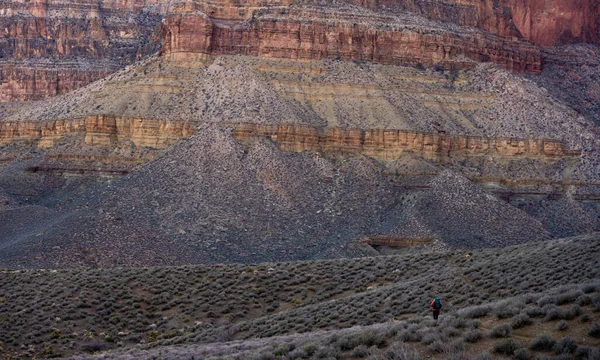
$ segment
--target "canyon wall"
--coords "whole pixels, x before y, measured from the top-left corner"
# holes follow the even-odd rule
[[[513,23],[523,37],[536,44],[544,46],[555,46],[582,42],[600,44],[600,1],[592,0],[502,0],[503,4],[511,9]]]
[[[180,13],[172,13],[163,20],[162,39],[162,54],[174,58],[187,58],[195,54],[216,55],[240,54],[270,58],[309,60],[318,60],[326,58],[337,58],[345,60],[368,61],[382,64],[440,66],[447,68],[462,69],[471,67],[474,62],[493,62],[515,72],[537,72],[541,70],[541,54],[538,48],[526,42],[504,39],[481,32],[470,32],[456,33],[433,29],[405,26],[392,17],[351,14],[338,14],[315,8],[293,8],[278,12],[263,11],[260,15],[247,22],[225,22],[215,19],[198,10]]]
[[[190,136],[193,132],[189,122],[147,119],[126,118],[106,115],[97,115],[81,119],[58,120],[47,122],[0,122],[0,145],[4,145],[22,142],[30,143],[40,147],[52,147],[66,136],[73,134],[83,134],[85,138],[85,144],[90,145],[112,146],[124,141],[130,141],[138,147],[150,147],[160,149],[176,143]]]
[[[0,102],[21,101],[25,101],[50,97],[74,90],[106,76],[115,71],[118,67],[112,66],[101,67],[95,66],[86,68],[82,68],[70,66],[65,67],[61,66],[57,67],[51,64],[46,64],[42,67],[32,67],[12,62],[10,63],[0,63]]]
[[[147,0],[93,1],[89,0],[57,1],[36,0],[27,2],[13,0],[0,3],[0,55],[0,102],[36,100],[58,95],[86,85],[115,71],[122,67],[158,50],[161,13],[167,5],[158,1]]]
[[[329,57],[386,64],[438,66],[450,68],[468,68],[471,60],[496,63],[514,71],[539,71],[543,61],[538,48],[532,44],[547,46],[583,42],[600,44],[600,3],[596,0],[341,0],[370,10],[344,12],[327,3],[310,0],[200,0],[196,1],[120,0],[21,1],[10,0],[0,3],[0,91],[1,102],[37,100],[64,93],[89,83],[160,49],[162,41],[163,54],[179,58],[205,56],[213,54],[239,54],[288,59],[321,59]],[[434,20],[459,25],[464,27],[421,25],[422,20],[411,20],[412,26],[397,18],[398,13],[407,18],[406,11]],[[468,30],[476,27],[484,32]]]
[[[268,139],[275,142],[283,150],[293,152],[312,151],[331,156],[347,156],[361,154],[383,161],[394,161],[405,153],[416,154],[425,159],[440,161],[451,158],[461,158],[480,155],[492,155],[504,157],[542,158],[552,161],[565,157],[580,156],[580,151],[567,149],[565,144],[560,140],[543,139],[489,138],[474,136],[454,136],[405,130],[383,130],[379,129],[363,130],[332,128],[320,128],[302,125],[288,124],[279,124],[273,125],[243,123],[228,125],[233,127],[233,137],[243,144],[249,144],[259,139]],[[85,144],[93,146],[112,146],[124,141],[130,141],[138,147],[142,146],[160,149],[176,143],[192,135],[195,131],[189,121],[176,121],[128,118],[108,115],[96,115],[81,119],[60,120],[48,122],[0,122],[0,145],[4,145],[21,142],[33,143],[41,147],[51,147],[68,135],[76,133],[85,135]]]
[[[345,2],[374,9],[389,8],[397,8],[410,11],[428,18],[480,29],[508,38],[521,37],[535,44],[545,46],[552,46],[570,44],[579,42],[600,44],[600,3],[596,0],[342,0]]]
[[[327,129],[291,124],[270,125],[254,124],[240,124],[235,127],[234,137],[242,143],[248,143],[257,139],[266,138],[276,142],[281,149],[293,152],[312,151],[328,155],[343,156],[362,154],[383,161],[395,161],[404,153],[412,153],[429,160],[442,161],[452,158],[464,158],[469,156],[488,155],[504,157],[540,158],[552,161],[569,156],[580,156],[580,151],[567,149],[565,144],[559,140],[543,139],[489,138],[473,136],[452,136],[403,130],[359,130],[331,128]]]

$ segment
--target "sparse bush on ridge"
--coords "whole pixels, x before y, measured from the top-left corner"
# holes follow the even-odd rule
[[[482,331],[478,330],[467,330],[464,335],[464,340],[471,343],[475,343],[482,339],[484,337],[484,333]]]
[[[558,354],[570,354],[574,353],[577,348],[577,344],[573,338],[567,336],[565,337],[564,337],[556,343],[554,347],[554,351]]]
[[[550,335],[544,334],[540,334],[542,335],[537,335],[530,343],[529,347],[531,350],[540,351],[548,351],[553,349],[556,342]]]
[[[590,327],[587,334],[595,338],[600,338],[600,323],[593,323]]]
[[[512,334],[512,330],[511,326],[507,324],[505,324],[494,327],[490,333],[491,336],[497,338],[503,338],[510,337]]]
[[[0,273],[0,288],[8,289],[5,302],[0,302],[0,331],[8,334],[5,348],[21,343],[21,335],[1,320],[5,313],[24,311],[19,323],[32,330],[24,336],[48,342],[58,352],[70,355],[82,346],[70,351],[65,345],[50,343],[52,332],[45,329],[58,329],[65,337],[74,332],[82,334],[92,328],[106,330],[106,349],[114,349],[120,341],[125,349],[146,339],[145,334],[155,330],[159,335],[154,342],[142,345],[158,349],[166,345],[200,344],[215,341],[252,339],[329,329],[349,328],[355,325],[379,324],[408,315],[407,321],[382,325],[368,336],[357,333],[340,334],[337,338],[314,339],[317,348],[336,348],[341,356],[348,356],[357,348],[390,347],[399,342],[422,342],[427,346],[439,341],[447,345],[444,353],[437,352],[443,347],[436,343],[431,349],[449,359],[463,356],[463,349],[470,350],[468,343],[477,342],[487,335],[478,328],[482,316],[486,321],[511,315],[508,326],[525,325],[534,317],[547,316],[556,320],[567,320],[585,314],[569,325],[574,328],[580,325],[598,297],[594,290],[586,293],[581,285],[576,285],[548,290],[544,286],[533,290],[525,282],[510,284],[506,279],[528,269],[530,257],[520,263],[521,269],[505,265],[517,261],[498,250],[474,252],[472,259],[462,262],[462,256],[450,254],[441,255],[419,254],[397,257],[252,266],[250,271],[246,265],[194,266],[181,268],[89,271],[85,273],[70,270],[56,273]],[[446,260],[450,258],[469,268],[468,274],[475,287],[450,273],[440,272],[439,281],[445,286],[441,288],[424,276],[437,258]],[[447,309],[437,323],[432,320],[427,305],[431,298],[431,293],[440,294]],[[558,247],[552,256],[535,258],[538,263],[559,261],[565,264],[571,254]],[[560,295],[569,300],[561,307],[549,302],[541,309],[537,304],[542,297],[555,297],[558,304]],[[311,357],[303,342],[297,349],[287,349],[287,357]],[[547,286],[552,287],[567,280],[549,276]],[[586,265],[574,261],[570,266],[594,274]],[[331,302],[331,297],[364,286],[364,291],[354,291]],[[58,292],[46,284],[59,283],[69,284]],[[44,314],[59,312],[61,320],[56,322]],[[534,278],[545,276],[530,271],[529,283],[535,283]],[[388,284],[366,291],[367,286],[374,283]],[[296,298],[303,300],[297,307],[292,306]],[[333,355],[327,350],[323,349],[320,354],[326,356]],[[265,310],[269,305],[275,309],[270,315]],[[74,299],[57,303],[56,298],[70,299]],[[375,356],[387,356],[382,349]],[[545,248],[546,244],[530,245]],[[42,299],[37,304],[30,299]],[[574,272],[573,279],[581,278]],[[528,291],[539,291],[524,296]],[[87,307],[76,307],[83,302]],[[155,299],[162,304],[153,305]],[[86,329],[78,328],[82,322]],[[487,286],[483,292],[479,286]]]
[[[512,339],[504,339],[494,344],[494,345],[493,349],[495,353],[497,353],[508,356],[512,356],[514,352],[518,349],[518,346],[516,342]]]
[[[567,324],[569,323],[564,320],[559,320],[555,325],[555,329],[560,331],[564,331],[564,330],[568,329],[569,325]]]

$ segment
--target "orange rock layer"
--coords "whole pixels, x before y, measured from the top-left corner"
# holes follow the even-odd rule
[[[145,119],[126,118],[103,115],[98,115],[82,119],[60,120],[42,123],[32,122],[0,122],[0,145],[22,142],[26,142],[42,147],[50,147],[54,145],[66,136],[74,134],[84,134],[86,145],[92,145],[112,146],[124,141],[130,141],[138,147],[164,148],[180,141],[190,136],[193,132],[189,122],[183,121],[176,121]]]
[[[248,143],[257,139],[266,138],[276,142],[281,149],[293,152],[312,151],[334,156],[344,156],[362,154],[383,161],[394,161],[405,153],[412,153],[427,159],[438,161],[445,161],[452,158],[464,158],[469,156],[488,155],[503,157],[545,158],[552,161],[568,156],[580,156],[578,151],[568,150],[562,141],[547,139],[488,138],[473,136],[451,136],[402,130],[369,130],[325,129],[287,124],[275,125],[241,124],[234,129],[234,138],[243,143]]]
[[[262,138],[274,141],[282,150],[293,152],[312,151],[331,156],[348,156],[362,154],[383,161],[392,161],[407,153],[412,153],[427,159],[442,161],[453,158],[464,158],[469,156],[486,155],[509,157],[541,158],[555,160],[563,157],[580,156],[580,151],[567,149],[565,144],[560,140],[544,139],[491,138],[472,136],[447,136],[438,134],[403,130],[382,130],[378,129],[362,130],[331,128],[319,128],[302,125],[286,124],[272,125],[243,123],[230,125],[234,128],[233,137],[241,143],[247,144]],[[42,147],[51,147],[66,136],[74,134],[84,134],[86,145],[97,146],[112,146],[124,141],[131,141],[134,145],[160,149],[176,143],[192,135],[195,131],[190,122],[149,119],[128,118],[106,115],[96,115],[81,119],[60,120],[42,123],[32,122],[0,122],[0,145],[25,142]]]

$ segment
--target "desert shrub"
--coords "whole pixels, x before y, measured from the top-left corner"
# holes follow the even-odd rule
[[[306,352],[302,349],[294,349],[287,354],[287,359],[292,360],[299,359],[307,357],[307,356]]]
[[[492,360],[492,355],[486,352],[484,353],[479,354],[472,360]]]
[[[382,334],[376,333],[372,331],[367,331],[360,334],[357,339],[357,345],[359,344],[363,344],[367,346],[368,347],[375,346],[380,347],[386,344],[386,337]]]
[[[537,305],[540,307],[542,307],[549,304],[554,304],[555,306],[558,302],[558,300],[556,296],[551,296],[547,295],[542,297],[538,300]]]
[[[388,359],[393,360],[418,360],[419,356],[415,349],[405,344],[399,343],[395,343],[386,350],[385,353]]]
[[[464,340],[471,343],[475,343],[482,339],[484,335],[482,331],[473,329],[471,329],[466,331],[463,337]]]
[[[427,350],[432,353],[443,353],[448,352],[449,348],[450,347],[440,340],[436,340],[427,346]]]
[[[313,358],[318,359],[339,358],[342,352],[338,349],[333,347],[321,347],[317,349],[313,355]]]
[[[582,286],[582,292],[586,294],[592,293],[593,292],[600,288],[600,286],[597,284],[586,284]]]
[[[528,316],[533,318],[538,317],[542,317],[546,314],[544,310],[538,306],[529,306],[522,310],[522,313],[526,314]]]
[[[509,318],[519,313],[520,309],[516,306],[507,302],[503,302],[498,305],[494,308],[493,313],[498,319],[502,319]]]
[[[366,357],[368,355],[369,351],[367,346],[363,345],[358,345],[358,346],[354,348],[351,354],[353,357],[362,358]]]
[[[584,322],[588,322],[592,319],[591,318],[588,314],[584,314],[580,317],[580,321],[586,323]]]
[[[92,353],[107,350],[108,346],[102,341],[98,339],[93,339],[86,342],[82,345],[82,349],[83,351]]]
[[[577,348],[577,344],[574,339],[568,336],[566,336],[556,343],[554,347],[554,351],[558,354],[570,354],[574,353]]]
[[[583,295],[581,291],[577,290],[569,292],[558,295],[556,296],[558,305],[562,305],[574,302],[579,296]]]
[[[494,344],[493,351],[496,353],[508,356],[512,356],[514,352],[518,349],[517,343],[514,340],[510,339],[504,339]]]
[[[260,352],[262,353],[255,354],[249,359],[251,360],[274,360],[276,356],[269,352]]]
[[[543,351],[552,350],[556,342],[555,341],[550,335],[543,334],[541,335],[537,335],[530,343],[529,347],[531,350],[538,351]]]
[[[274,351],[274,355],[280,357],[288,354],[290,350],[288,345],[286,344],[285,344],[277,347]]]
[[[477,318],[482,317],[487,315],[490,311],[491,310],[489,305],[484,305],[480,306],[477,306],[465,308],[458,310],[458,315],[464,318],[470,319],[471,318]]]
[[[587,295],[581,295],[575,301],[577,305],[581,306],[585,306],[591,304],[591,297]]]
[[[430,332],[428,332],[422,337],[421,342],[427,345],[428,345],[438,340],[440,340],[440,337],[438,333]]]
[[[422,335],[419,331],[418,333],[414,328],[410,328],[408,329],[400,332],[397,337],[402,341],[405,342],[417,342],[421,341],[422,337]]]
[[[450,346],[450,349],[452,353],[457,353],[464,352],[466,348],[465,343],[461,340],[457,340],[453,342],[452,342]]]
[[[511,326],[507,324],[502,324],[504,325],[500,325],[493,328],[490,334],[492,337],[499,338],[506,338],[511,336],[512,334],[512,330]]]
[[[557,322],[554,328],[561,331],[568,329],[569,326],[567,321],[563,320]]]
[[[481,323],[479,319],[470,319],[472,320],[468,320],[467,324],[467,328],[476,329],[480,327]]]
[[[304,346],[303,349],[306,353],[308,356],[312,356],[316,351],[317,349],[317,345],[313,343],[311,343]]]
[[[578,347],[574,354],[574,359],[579,360],[591,360],[600,359],[600,348],[594,348],[585,346],[582,346]]]
[[[573,319],[580,314],[580,309],[578,305],[575,305],[568,309],[564,309],[556,307],[550,308],[547,312],[543,320],[547,322],[555,320],[564,319],[570,320]]]
[[[453,337],[457,336],[461,334],[461,331],[454,327],[450,327],[445,327],[442,331],[443,336],[447,338],[449,337]]]
[[[595,323],[591,325],[588,331],[588,335],[589,335],[595,338],[600,338],[600,323]]]
[[[517,360],[529,360],[531,356],[531,355],[527,349],[521,348],[522,349],[517,349],[514,353],[514,359]]]
[[[510,326],[514,329],[518,329],[531,324],[533,321],[528,315],[524,314],[519,314],[511,319],[510,322]]]

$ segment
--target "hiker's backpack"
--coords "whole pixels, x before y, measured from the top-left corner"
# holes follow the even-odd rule
[[[433,305],[434,309],[441,309],[442,307],[442,306],[441,302],[439,298],[435,298],[434,300],[434,304]]]

